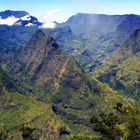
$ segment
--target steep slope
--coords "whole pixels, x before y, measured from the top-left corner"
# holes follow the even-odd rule
[[[83,139],[87,137],[83,135],[87,135],[88,138],[92,137],[98,139],[105,136],[101,129],[96,130],[95,121],[93,124],[89,121],[94,114],[98,118],[102,113],[107,115],[114,112],[114,108],[119,104],[125,108],[130,108],[135,111],[135,105],[133,100],[119,95],[114,91],[106,85],[102,84],[98,80],[94,79],[82,69],[78,63],[72,58],[64,53],[57,44],[55,40],[51,36],[46,36],[41,30],[37,30],[34,34],[29,42],[25,48],[21,51],[19,55],[16,59],[16,63],[12,72],[16,69],[16,74],[23,78],[22,80],[30,83],[41,92],[33,95],[38,99],[43,102],[48,102],[52,104],[52,108],[53,112],[61,118],[71,129],[71,133],[75,135],[79,134]],[[124,127],[120,127],[116,131],[120,131],[123,132],[116,137],[118,138],[123,138],[126,133],[127,133],[128,123],[127,121],[123,120],[120,125]],[[120,117],[124,113],[119,113],[118,116]],[[116,138],[115,134],[113,134],[112,138]],[[74,139],[73,135],[69,136]],[[116,123],[114,127],[117,127],[117,123]],[[109,134],[104,137],[109,137]],[[110,131],[109,129],[105,131]]]
[[[35,97],[29,96],[29,92],[26,92],[26,89],[24,89],[24,94],[28,94],[28,96],[23,95],[23,94],[22,90],[19,90],[21,85],[16,83],[14,79],[9,76],[4,70],[0,69],[0,139],[2,140],[11,139],[9,140],[28,139],[47,139],[49,140],[58,139],[61,134],[65,131],[68,135],[70,130],[69,130],[67,126],[54,114],[51,108],[51,105],[36,100]]]
[[[32,88],[26,85],[27,86],[23,85],[25,84],[23,83],[19,80],[17,79],[12,78],[14,77],[8,76],[10,75],[6,73],[1,67],[1,64],[0,66],[0,89],[2,93],[4,89],[5,90],[6,90],[10,92],[18,92],[22,94],[27,94],[29,95],[33,93],[33,92]]]
[[[107,32],[107,33],[115,31],[118,24],[119,25],[125,18],[125,16],[121,17],[122,16],[116,15],[111,16],[100,14],[91,14],[79,13],[69,18],[67,22],[65,24],[69,25],[72,29],[74,32],[74,33],[79,35],[79,34],[95,32]]]
[[[79,13],[69,18],[64,24],[69,25],[72,29],[73,32],[78,35],[82,34],[95,32],[102,33],[108,33],[115,32],[117,30],[128,32],[132,32],[132,31],[140,26],[140,16],[138,15],[130,14],[132,15],[113,15],[95,14],[91,14]],[[131,27],[131,28],[128,27],[132,26]]]
[[[27,73],[31,80],[38,84],[43,86],[47,82],[52,82],[52,86],[55,82],[57,82],[58,77],[60,76],[59,72],[62,71],[63,67],[65,68],[67,64],[69,59],[61,50],[53,38],[49,36],[45,36],[45,34],[40,30],[38,30],[33,36],[26,47],[25,48],[21,53],[19,56],[20,56],[20,61],[25,65],[25,69],[24,69]]]
[[[133,137],[134,132],[139,139],[139,126],[134,129],[130,129],[135,125],[139,125],[139,111],[135,108],[135,103],[131,98],[127,98],[118,94],[106,85],[93,78],[83,70],[79,64],[71,57],[64,53],[53,38],[44,34],[41,30],[37,30],[33,35],[26,47],[15,55],[14,60],[5,61],[5,65],[2,64],[2,67],[9,71],[16,79],[12,78],[1,69],[0,74],[1,87],[3,88],[3,92],[0,97],[0,135],[1,139],[40,139],[57,140],[58,138],[65,139],[95,139],[99,140],[104,138],[109,139],[123,139]],[[20,89],[25,88],[24,93],[16,89]],[[27,87],[33,91],[31,92],[26,92]],[[12,83],[10,86],[4,83]],[[9,65],[10,62],[13,65]],[[1,77],[7,77],[2,79]],[[86,56],[87,52],[85,52]]]
[[[62,49],[63,47],[63,51],[64,49],[66,53],[74,55],[74,52],[79,51],[83,44],[80,39],[81,38],[76,37],[73,32],[69,26],[65,26],[67,27],[59,27],[52,29],[43,29],[44,33],[47,35],[49,35],[53,37],[57,42]]]
[[[137,29],[129,38],[126,42],[122,44],[122,46],[114,53],[110,59],[106,60],[102,66],[97,70],[97,76],[100,80],[108,83],[113,87],[116,89],[121,90],[123,90],[131,95],[135,97],[139,96],[140,88],[140,83],[139,79],[140,75],[139,73],[140,67],[140,29]]]
[[[79,50],[76,58],[78,61],[84,68],[86,70],[93,72],[95,68],[102,64],[102,62],[104,59],[109,57],[116,49],[120,47],[121,43],[125,41],[133,31],[140,27],[140,16],[131,14],[132,15],[111,15],[93,14],[89,14],[79,13],[69,18],[67,22],[60,24],[60,26],[70,26],[72,30],[72,31],[75,35],[76,36],[80,37],[83,43],[83,44]],[[83,57],[82,54],[84,50],[89,50],[90,52],[90,57]]]
[[[38,27],[31,27],[15,26],[11,26],[1,25],[0,28],[0,51],[6,50],[9,51],[14,50],[14,51],[21,48],[25,46],[25,44],[29,41],[29,37],[30,39],[33,33],[36,29]]]

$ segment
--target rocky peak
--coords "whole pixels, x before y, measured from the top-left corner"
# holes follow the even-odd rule
[[[58,48],[58,46],[55,40],[50,36],[46,36],[44,32],[43,31],[39,29],[39,30],[36,31],[33,35],[29,42],[29,43],[26,48],[27,48],[27,49],[31,47],[34,48],[38,48],[40,47],[47,48],[45,47],[50,48]]]
[[[27,27],[32,26],[39,26],[43,24],[41,23],[40,23],[36,17],[31,16],[28,12],[24,11],[15,11],[8,10],[0,12],[0,25],[5,25],[12,26],[14,25],[19,26],[23,26]]]
[[[39,30],[36,31],[33,35],[30,41],[33,41],[33,39],[37,40],[35,39],[41,39],[45,37],[45,35],[43,31],[39,29]]]
[[[1,19],[2,18],[4,19],[11,16],[17,17],[15,18],[20,18],[25,16],[28,15],[29,15],[29,13],[25,11],[14,11],[10,10],[7,10],[0,12]]]
[[[39,29],[33,35],[29,42],[25,48],[21,53],[20,58],[19,58],[22,63],[25,64],[25,71],[27,71],[30,77],[33,78],[37,76],[38,74],[36,73],[47,73],[47,75],[50,70],[51,72],[51,69],[55,69],[55,67],[58,67],[54,65],[55,61],[57,65],[60,65],[56,62],[58,57],[62,58],[61,57],[61,51],[55,40],[51,37],[50,36],[46,36],[43,31]],[[42,77],[41,75],[40,78]],[[44,72],[41,72],[42,71]],[[48,72],[45,72],[46,71]]]

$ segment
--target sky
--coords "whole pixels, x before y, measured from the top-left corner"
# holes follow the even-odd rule
[[[136,14],[140,15],[140,0],[0,0],[0,11],[9,10],[23,10],[29,12],[31,16],[32,15],[36,17],[41,21],[51,21],[64,22],[70,17],[78,13],[88,13],[107,14],[111,15],[116,14]]]

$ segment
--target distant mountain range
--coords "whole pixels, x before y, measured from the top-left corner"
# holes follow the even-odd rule
[[[28,27],[29,26],[40,26],[41,24],[38,20],[38,19],[32,16],[30,16],[28,12],[22,11],[17,11],[5,10],[7,11],[0,12],[0,25],[7,25],[11,26],[16,25]]]
[[[107,66],[103,64],[105,59],[109,58],[107,61],[114,64],[114,60],[120,56],[125,57],[121,48],[124,48],[123,46],[129,45],[130,47],[134,46],[134,41],[133,43],[127,40],[135,40],[133,36],[135,31],[140,27],[140,16],[131,14],[132,15],[113,15],[93,14],[89,14],[79,13],[69,18],[65,23],[59,23],[61,24],[56,23],[56,28],[52,29],[47,28],[45,29],[43,28],[44,33],[53,37],[57,42],[60,48],[65,50],[65,54],[66,53],[73,56],[85,70],[91,73],[94,73],[95,69],[99,67],[100,71],[104,71],[104,66],[107,71]],[[16,25],[17,21],[11,26],[4,25],[0,25],[0,46],[1,54],[3,54],[3,51],[7,51],[6,57],[0,56],[0,60],[3,62],[10,60],[8,58],[14,59],[14,57],[11,58],[11,51],[19,51],[26,46],[33,33],[40,27],[41,23],[34,17],[30,16],[28,12],[22,11],[12,11],[8,10],[0,13],[1,19],[5,20],[11,16],[15,18],[19,21],[28,21],[27,24],[20,24]],[[126,85],[123,84],[126,79],[121,77],[118,77],[115,85],[110,85],[117,88],[114,89],[122,88],[124,89]],[[98,76],[100,80],[108,83],[110,81],[112,73],[110,76]],[[136,83],[136,87],[138,86],[136,81],[138,81],[138,75],[133,79],[133,88]],[[33,26],[26,26],[29,23],[35,23],[36,20],[38,23]],[[110,62],[110,58],[113,54],[114,56],[112,62]],[[109,66],[108,73],[109,73],[111,69],[113,73],[114,71]],[[121,53],[114,55],[119,49]],[[125,52],[127,52],[128,47],[125,47]],[[113,82],[111,80],[110,84],[114,84],[114,79]],[[130,42],[130,45],[127,43],[125,42]],[[135,53],[139,52],[137,49]],[[131,87],[132,83],[128,86]],[[138,55],[132,55],[135,57]],[[137,68],[136,67],[135,72]],[[123,60],[118,60],[121,61]],[[133,65],[133,60],[132,63]],[[118,68],[121,69],[123,68]],[[115,71],[116,73],[116,68]]]
[[[83,64],[83,59],[82,52],[84,51],[81,51],[80,56],[78,60],[79,63],[83,65],[85,69],[91,72],[92,71],[101,64],[103,60],[111,55],[116,49],[120,47],[120,46],[129,36],[133,31],[140,27],[140,16],[131,14],[132,15],[111,15],[89,14],[79,13],[69,18],[67,22],[60,25],[66,26],[70,26],[72,30],[72,31],[76,36],[80,37],[84,44],[82,49],[81,50],[89,50],[90,54],[90,57],[85,57],[84,60],[85,60]]]
[[[102,33],[111,33],[120,30],[124,30],[126,33],[126,30],[130,32],[134,31],[134,29],[139,27],[140,21],[139,22],[140,16],[138,15],[133,15],[135,14],[127,15],[113,15],[95,14],[91,14],[79,13],[69,18],[64,25],[69,25],[74,33],[78,35],[88,33],[97,33],[95,32]],[[131,25],[131,28],[127,28],[130,27]]]
[[[65,50],[65,52],[75,57],[75,58],[85,70],[92,73],[94,69],[102,64],[103,60],[111,56],[112,53],[121,46],[121,45],[129,36],[133,31],[140,27],[140,16],[131,14],[132,15],[113,15],[93,14],[89,14],[79,13],[69,18],[65,23],[59,23],[61,24],[55,23],[56,25],[55,29],[46,28],[42,30],[47,34],[53,36],[56,41],[58,42],[59,46]],[[1,20],[0,18],[1,23],[8,23],[4,25],[1,24],[0,29],[0,50],[12,50],[19,49],[25,46],[29,40],[29,39],[35,30],[44,24],[40,22],[34,17],[30,16],[27,12],[21,11],[12,11],[8,10],[0,13]],[[12,16],[13,26],[6,26],[10,23],[9,21],[9,17],[11,21]],[[88,52],[88,54],[84,52]],[[15,20],[16,17],[16,22]]]

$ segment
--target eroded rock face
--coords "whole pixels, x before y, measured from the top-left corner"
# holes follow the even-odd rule
[[[101,93],[99,87],[97,87],[96,82],[89,78],[88,75],[74,59],[63,52],[59,47],[56,42],[53,38],[49,36],[45,36],[45,35],[41,30],[37,30],[33,35],[26,47],[23,49],[17,58],[17,62],[14,65],[19,67],[19,75],[24,76],[26,80],[28,80],[34,85],[40,88],[44,92],[44,96],[49,95],[53,101],[53,103],[59,104],[60,102],[63,105],[69,106],[70,103],[72,107],[72,108],[77,109],[75,108],[80,108],[80,109],[88,107],[91,102],[93,102],[91,96],[98,95]],[[86,104],[85,103],[85,100],[90,102]],[[81,104],[84,104],[86,105],[82,107]],[[78,100],[79,102],[75,101]]]
[[[108,83],[113,88],[119,90],[123,90],[124,92],[133,96],[132,93],[138,94],[140,89],[139,86],[140,82],[139,81],[140,73],[139,75],[140,69],[139,70],[140,60],[140,29],[138,29],[134,31],[129,37],[121,46],[118,50],[116,50],[114,54],[110,57],[110,59],[105,60],[103,64],[97,69],[98,76],[97,76],[100,81]]]
[[[65,72],[66,67],[69,62],[69,57],[64,54],[59,47],[56,42],[53,38],[49,36],[45,36],[45,34],[40,30],[38,30],[32,37],[28,44],[25,48],[21,53],[19,57],[19,63],[24,65],[24,70],[27,74],[32,82],[34,82],[38,85],[40,86],[44,86],[45,84],[49,84],[49,86],[51,86],[50,83],[53,83],[56,88],[57,88],[59,81]]]

